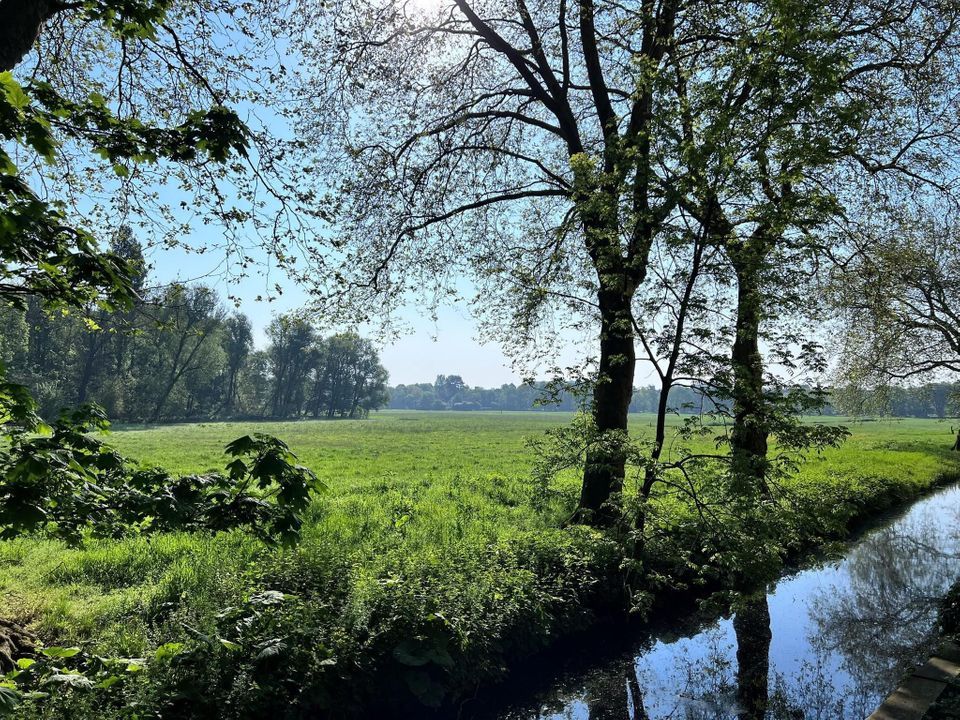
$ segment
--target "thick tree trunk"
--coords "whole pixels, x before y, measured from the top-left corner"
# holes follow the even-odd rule
[[[601,318],[600,356],[598,377],[593,394],[593,415],[598,432],[625,434],[627,430],[629,405],[632,399],[636,360],[630,294],[613,290],[600,290],[599,299]],[[606,526],[616,520],[617,513],[610,501],[612,495],[621,492],[625,475],[626,449],[617,441],[592,449],[587,455],[577,516],[580,521]]]
[[[958,429],[957,434],[952,450],[960,452],[960,429]]]
[[[38,37],[43,24],[55,11],[57,3],[50,0],[0,0],[0,71],[12,71],[32,48]]]
[[[77,404],[81,405],[87,401],[90,385],[92,383],[100,353],[103,345],[102,338],[91,332],[87,337],[83,367],[78,383],[77,394]],[[101,322],[105,323],[104,317],[100,317]],[[106,333],[106,329],[98,332]]]
[[[759,347],[759,331],[761,319],[762,294],[759,287],[762,255],[748,246],[731,254],[738,282],[738,295],[735,339],[731,355],[734,382],[732,392],[734,419],[731,435],[731,467],[734,491],[745,497],[758,493],[763,496],[770,495],[767,480],[768,425],[764,393],[763,360]]]

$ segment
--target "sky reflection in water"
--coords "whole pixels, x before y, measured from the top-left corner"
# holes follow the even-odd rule
[[[500,720],[731,720],[863,720],[909,670],[924,659],[938,642],[934,630],[937,603],[960,573],[960,487],[949,488],[916,503],[908,512],[866,535],[840,562],[813,567],[781,580],[767,596],[747,601],[736,617],[723,619],[691,637],[648,640],[635,655],[562,679],[548,692],[499,714]]]

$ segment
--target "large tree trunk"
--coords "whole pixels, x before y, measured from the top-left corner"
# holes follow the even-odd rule
[[[752,238],[747,245],[730,252],[738,282],[736,333],[731,355],[731,362],[734,382],[732,392],[734,420],[731,435],[731,466],[733,490],[741,496],[770,495],[767,481],[768,423],[764,393],[763,360],[759,347],[759,331],[761,319],[762,294],[759,286],[763,254],[754,244],[762,242]]]
[[[630,294],[621,291],[606,289],[599,292],[601,324],[599,372],[593,395],[593,415],[597,430],[602,433],[626,434],[628,424],[628,412],[632,397],[636,361]],[[616,520],[617,513],[610,501],[612,495],[621,492],[625,474],[626,453],[620,442],[614,441],[593,449],[587,454],[578,512],[578,520],[606,526]]]
[[[957,434],[952,450],[960,452],[960,429],[958,429]]]
[[[43,24],[56,10],[56,3],[51,0],[0,0],[0,71],[12,71],[32,48],[38,37]]]

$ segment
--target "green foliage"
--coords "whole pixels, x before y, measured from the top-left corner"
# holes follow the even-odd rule
[[[0,536],[7,539],[38,530],[76,545],[88,534],[98,538],[184,529],[221,531],[240,526],[249,527],[265,541],[295,542],[299,537],[302,515],[308,504],[311,492],[323,486],[310,470],[295,464],[296,458],[283,442],[267,435],[244,436],[227,446],[227,454],[234,458],[228,466],[228,475],[212,473],[176,477],[161,469],[135,470],[119,453],[89,434],[109,427],[105,414],[96,405],[63,412],[46,435],[35,436],[28,431],[41,428],[14,426],[7,435],[8,446],[0,453]]]
[[[84,0],[80,5],[79,11],[89,20],[98,21],[114,33],[125,38],[137,38],[154,37],[157,27],[165,18],[168,11],[173,4],[172,0]]]
[[[161,158],[177,162],[193,162],[201,156],[223,163],[232,153],[246,153],[245,128],[234,112],[221,107],[189,112],[181,124],[172,128],[148,127],[135,118],[121,119],[108,107],[104,98],[94,93],[83,102],[70,101],[61,96],[49,83],[36,79],[21,86],[8,71],[0,74],[0,140],[18,145],[50,163],[56,161],[56,149],[66,138],[89,143],[92,151],[112,161],[118,173],[126,174],[125,161],[154,162]],[[48,302],[80,307],[98,301],[109,306],[128,306],[135,298],[134,281],[136,270],[118,255],[103,251],[94,237],[82,229],[73,226],[62,207],[40,198],[28,185],[13,158],[5,149],[0,148],[0,301],[23,308],[27,296],[37,296]],[[106,3],[96,11],[109,21],[119,21],[115,11]],[[127,19],[122,28],[141,27]]]
[[[123,118],[106,98],[93,90],[83,99],[68,99],[40,74],[21,84],[9,71],[0,74],[0,289],[1,304],[23,307],[28,296],[40,297],[48,303],[82,307],[97,303],[104,307],[128,307],[136,297],[136,268],[115,253],[105,252],[91,233],[75,224],[62,203],[41,198],[28,184],[27,169],[34,160],[51,165],[61,162],[60,148],[70,142],[110,161],[117,175],[129,175],[128,163],[155,163],[162,159],[176,163],[225,162],[231,155],[246,155],[249,132],[234,111],[216,104],[207,109],[187,108],[173,127],[150,126],[136,118],[137,113]],[[111,36],[125,41],[153,38],[171,6],[170,0],[91,0],[50,10],[78,13],[83,21],[97,23]]]
[[[0,679],[0,691],[5,692],[6,703],[0,701],[0,717],[11,716],[24,711],[31,705],[45,702],[54,695],[73,692],[82,693],[106,691],[142,670],[146,661],[144,658],[123,658],[103,657],[85,652],[79,647],[64,647],[50,646],[38,648],[38,652],[32,657],[19,659],[16,668]]]
[[[362,417],[386,403],[386,372],[371,341],[349,332],[323,337],[305,323],[301,341],[294,342],[287,334],[270,334],[273,341],[265,350],[255,352],[249,318],[240,314],[227,315],[219,294],[204,285],[170,285],[158,291],[144,290],[143,253],[128,228],[119,228],[113,244],[119,254],[140,269],[135,281],[141,295],[132,309],[108,312],[91,307],[84,312],[52,311],[34,298],[27,301],[25,310],[0,310],[0,360],[7,363],[10,377],[30,387],[43,417],[54,417],[60,408],[94,401],[106,408],[112,419],[158,421],[238,416],[313,417]]]

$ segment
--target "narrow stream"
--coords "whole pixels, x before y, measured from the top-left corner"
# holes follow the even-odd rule
[[[646,639],[628,655],[586,671],[570,672],[558,678],[551,688],[494,716],[501,720],[659,720],[669,718],[680,720],[861,720],[871,713],[907,670],[923,660],[938,641],[934,628],[938,601],[960,574],[960,487],[953,486],[916,502],[910,509],[863,535],[839,562],[820,564],[780,579],[767,595],[747,603],[734,617],[720,619],[693,635],[677,637],[664,634]]]

